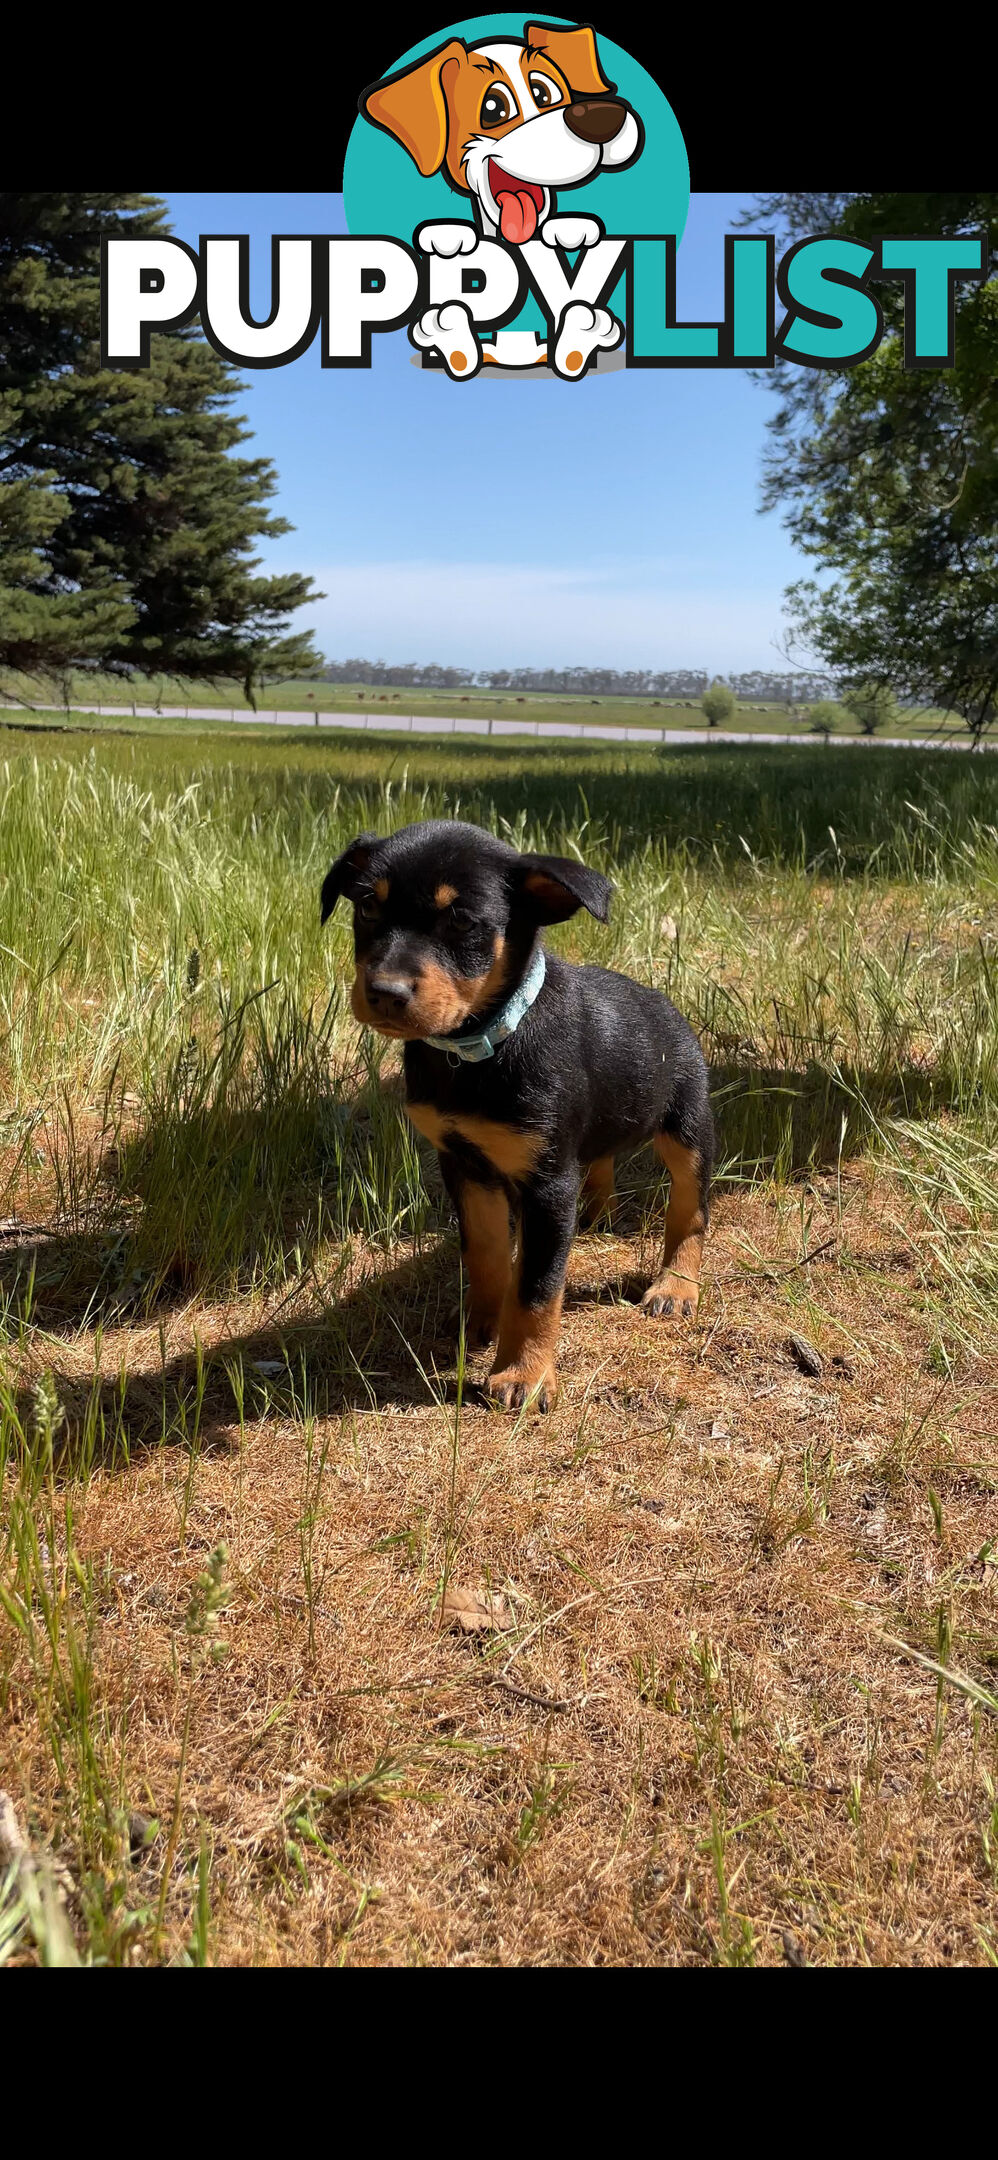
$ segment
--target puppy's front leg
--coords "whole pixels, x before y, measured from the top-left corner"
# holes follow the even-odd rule
[[[466,1318],[467,1341],[474,1349],[496,1342],[502,1310],[512,1280],[512,1261],[510,1211],[506,1190],[498,1177],[485,1183],[467,1176],[444,1149],[438,1156],[443,1180],[458,1213],[463,1258],[468,1278],[469,1296]]]
[[[535,1178],[523,1190],[517,1267],[503,1304],[495,1366],[488,1382],[489,1395],[504,1407],[519,1408],[531,1397],[543,1413],[552,1408],[557,1392],[556,1359],[567,1259],[576,1223],[579,1183],[577,1167],[565,1167]]]

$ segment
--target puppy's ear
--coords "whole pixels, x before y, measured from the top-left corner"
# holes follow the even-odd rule
[[[335,907],[338,899],[344,895],[351,896],[358,877],[365,868],[378,836],[372,833],[363,833],[351,844],[330,868],[323,882],[321,890],[321,923],[325,923]]]
[[[572,91],[580,95],[601,95],[614,90],[616,86],[604,80],[601,72],[594,33],[591,27],[565,28],[540,24],[527,24],[524,31],[525,43],[548,56],[563,76]]]
[[[447,93],[459,62],[466,58],[466,48],[460,40],[452,39],[447,45],[401,73],[371,86],[361,97],[360,109],[371,122],[395,137],[408,152],[425,178],[437,173],[443,165],[448,139],[448,114]]]
[[[566,920],[584,906],[599,922],[608,922],[612,886],[602,874],[570,858],[526,854],[521,859],[519,875],[522,897],[540,923],[554,923]]]

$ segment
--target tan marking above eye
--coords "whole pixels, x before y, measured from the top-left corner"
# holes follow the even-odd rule
[[[435,906],[439,909],[447,908],[457,900],[458,896],[457,889],[449,884],[443,883],[436,890],[434,896]]]
[[[390,889],[390,880],[386,877],[380,877],[375,881],[374,888],[374,893],[378,900],[383,903],[387,900]]]

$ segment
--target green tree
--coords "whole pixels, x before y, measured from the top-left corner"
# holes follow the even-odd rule
[[[718,679],[716,679],[704,693],[701,702],[702,708],[710,728],[718,727],[731,722],[737,714],[737,699],[729,687]]]
[[[982,285],[956,282],[956,364],[951,370],[903,370],[903,288],[892,280],[876,283],[886,333],[875,355],[851,370],[823,371],[780,365],[775,372],[780,405],[773,419],[764,481],[763,506],[782,508],[794,539],[835,581],[802,580],[789,591],[792,649],[814,655],[854,684],[881,684],[908,698],[958,711],[977,740],[998,714],[998,286],[992,278]],[[892,233],[957,233],[987,228],[993,253],[998,237],[998,194],[870,194],[758,197],[751,221],[792,238],[831,229],[865,240]]]
[[[854,719],[861,734],[872,738],[882,726],[898,722],[897,705],[890,687],[883,682],[871,681],[858,684],[844,693],[842,706]]]
[[[808,710],[807,717],[809,731],[823,736],[827,739],[830,734],[836,731],[842,716],[841,706],[830,700],[818,700]]]
[[[241,386],[233,371],[194,329],[152,337],[150,369],[123,373],[100,369],[99,343],[99,259],[101,235],[166,233],[165,209],[154,197],[137,194],[0,194],[0,552],[0,665],[44,673],[80,664],[209,677],[237,676],[251,697],[262,674],[276,679],[319,664],[308,633],[291,633],[288,620],[299,607],[322,597],[300,574],[260,576],[256,545],[291,529],[264,507],[277,485],[271,462],[232,454],[251,432],[230,406]]]

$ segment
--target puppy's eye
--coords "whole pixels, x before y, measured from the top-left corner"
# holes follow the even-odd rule
[[[510,91],[498,86],[492,86],[486,94],[482,105],[480,117],[481,124],[486,127],[498,126],[518,116],[518,109]]]
[[[539,108],[543,109],[562,102],[562,92],[551,80],[542,74],[534,73],[529,76],[529,86],[535,103]]]
[[[452,905],[448,912],[449,921],[458,929],[468,927],[475,921],[471,911],[458,905]]]
[[[362,920],[370,922],[376,920],[379,915],[380,911],[377,901],[373,897],[369,896],[360,901],[357,911]]]

